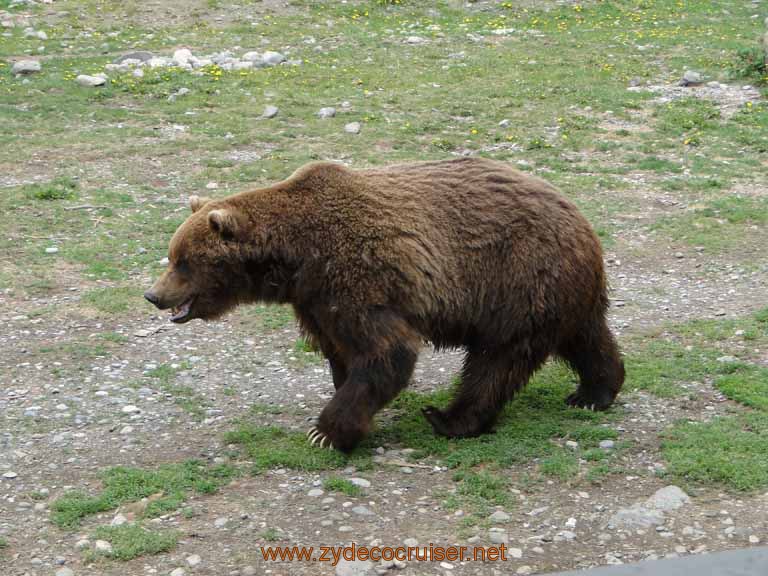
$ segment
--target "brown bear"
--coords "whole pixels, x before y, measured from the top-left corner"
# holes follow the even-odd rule
[[[172,322],[217,318],[238,304],[258,302],[291,303],[304,333],[329,361],[336,393],[309,434],[311,442],[350,452],[368,432],[373,416],[408,384],[421,346],[428,341],[438,348],[463,347],[467,352],[456,397],[447,409],[425,408],[424,413],[436,433],[452,437],[475,436],[491,430],[501,409],[551,354],[566,360],[580,375],[580,386],[566,401],[573,406],[603,411],[612,404],[624,381],[623,361],[605,318],[608,301],[601,248],[598,238],[577,208],[550,184],[496,161],[476,157],[358,170],[327,162],[307,164],[281,183],[215,200],[191,198],[192,215],[178,228],[170,243],[168,268],[144,296],[160,309],[172,309]]]

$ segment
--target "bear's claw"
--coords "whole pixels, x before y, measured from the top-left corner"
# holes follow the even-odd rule
[[[307,437],[309,440],[311,445],[319,445],[320,448],[327,448],[333,451],[334,447],[333,444],[329,438],[323,433],[319,431],[316,427],[312,427],[307,433]]]

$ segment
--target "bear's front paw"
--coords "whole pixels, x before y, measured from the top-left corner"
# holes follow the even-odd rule
[[[608,409],[611,405],[612,401],[605,398],[601,399],[597,399],[589,397],[580,391],[576,391],[567,397],[566,402],[568,406],[586,409],[592,411],[603,411]]]
[[[320,431],[315,427],[312,427],[307,433],[307,437],[309,440],[311,445],[317,445],[321,448],[335,449],[332,442],[325,434]]]
[[[422,408],[422,413],[432,427],[435,433],[439,435],[450,437],[454,436],[454,435],[446,423],[444,414],[436,407],[429,405]]]

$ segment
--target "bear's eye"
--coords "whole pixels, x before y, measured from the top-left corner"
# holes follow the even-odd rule
[[[190,268],[189,264],[187,260],[182,258],[179,258],[174,265],[174,269],[181,274],[187,274],[190,272]]]

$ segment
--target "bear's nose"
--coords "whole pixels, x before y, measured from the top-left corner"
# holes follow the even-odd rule
[[[157,307],[159,307],[159,299],[156,294],[154,294],[151,290],[144,293],[144,298],[151,303]]]

